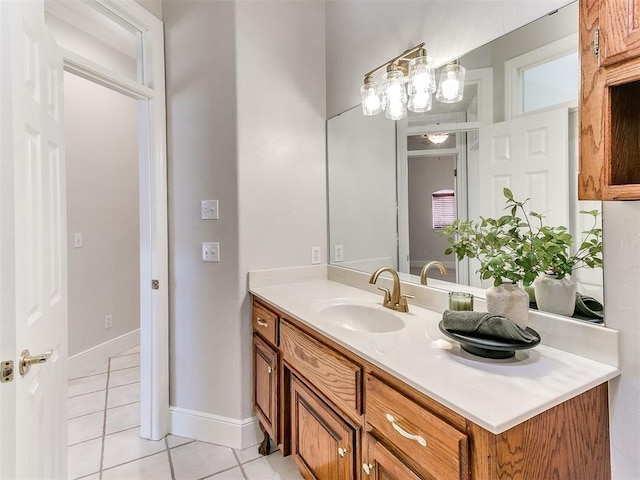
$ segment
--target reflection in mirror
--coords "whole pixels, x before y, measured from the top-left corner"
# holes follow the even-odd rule
[[[433,268],[428,273],[429,285],[452,290],[467,290],[483,297],[485,286],[476,274],[478,265],[466,260],[459,262],[444,253],[448,241],[439,235],[440,227],[453,215],[462,220],[502,216],[504,206],[503,187],[510,187],[517,199],[529,198],[528,209],[545,213],[545,224],[566,226],[579,243],[580,232],[590,229],[589,220],[579,211],[600,209],[600,202],[577,201],[577,96],[579,70],[577,52],[577,5],[576,1],[558,11],[477,49],[460,58],[467,70],[464,100],[459,104],[435,104],[430,113],[410,114],[407,119],[394,123],[381,116],[364,118],[358,106],[328,121],[328,178],[331,263],[368,272],[384,265],[395,266],[403,275],[403,280],[418,282],[422,267],[432,261],[440,261],[448,267],[447,275]],[[573,276],[580,292],[602,302],[602,269],[579,269]]]

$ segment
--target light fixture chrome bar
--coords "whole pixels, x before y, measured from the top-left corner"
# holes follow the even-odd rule
[[[372,76],[376,72],[381,69],[400,60],[404,60],[406,63],[413,58],[408,56],[414,54],[425,46],[424,41],[418,45],[405,51],[399,55],[384,63],[374,69],[370,71],[364,75],[365,79]]]

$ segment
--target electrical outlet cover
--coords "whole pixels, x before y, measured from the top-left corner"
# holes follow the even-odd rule
[[[341,244],[336,244],[334,247],[334,258],[335,262],[342,262],[344,259],[344,246]]]
[[[311,264],[320,264],[321,262],[321,247],[317,246],[313,246],[311,250]]]

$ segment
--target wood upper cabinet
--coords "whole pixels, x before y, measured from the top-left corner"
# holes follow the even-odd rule
[[[640,101],[640,0],[580,0],[579,19],[581,72],[580,113],[580,167],[578,190],[580,200],[640,200],[640,114],[637,107]],[[595,38],[599,38],[599,56],[595,54]]]
[[[292,419],[291,452],[300,471],[305,479],[322,480],[347,480],[355,478],[356,455],[357,451],[356,436],[356,427],[352,426],[339,415],[326,403],[322,400],[296,376],[292,375],[290,384]]]
[[[640,0],[600,0],[600,66],[612,65],[622,61],[640,56]]]
[[[254,382],[253,396],[254,400],[254,410],[264,430],[277,442],[279,441],[278,430],[278,404],[279,400],[278,377],[278,352],[261,339],[259,336],[254,334],[253,339],[253,360]]]
[[[423,480],[419,476],[403,463],[371,434],[367,434],[365,441],[365,459],[362,468],[362,476],[363,480]]]

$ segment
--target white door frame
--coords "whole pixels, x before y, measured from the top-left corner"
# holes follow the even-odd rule
[[[68,50],[62,49],[64,70],[133,98],[139,101],[139,175],[140,223],[140,302],[141,390],[140,394],[141,408],[140,437],[156,440],[163,438],[169,432],[168,309],[168,254],[166,135],[163,23],[133,0],[91,0],[103,8],[105,13],[130,25],[141,32],[142,64],[138,67],[140,83]],[[159,281],[159,289],[152,289],[153,280]],[[72,9],[75,2],[69,2],[64,5]]]

